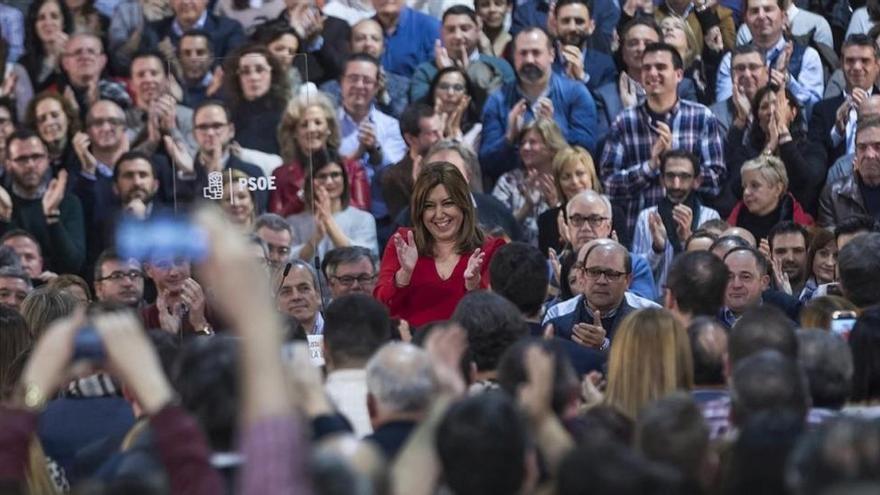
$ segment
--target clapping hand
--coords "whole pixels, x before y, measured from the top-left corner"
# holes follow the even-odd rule
[[[572,330],[572,340],[577,343],[589,348],[599,349],[602,347],[607,333],[602,324],[600,310],[593,311],[595,324],[581,323],[577,323]]]
[[[673,219],[676,224],[676,232],[678,236],[679,242],[684,243],[691,236],[692,232],[691,226],[693,219],[693,211],[688,205],[678,204],[672,210]]]
[[[464,274],[466,290],[471,291],[479,288],[481,279],[481,270],[485,257],[485,253],[478,247],[470,256]]]
[[[672,135],[670,127],[664,122],[658,121],[655,130],[657,134],[657,137],[652,146],[651,153],[650,165],[653,170],[656,170],[660,168],[660,158],[662,154],[672,146]]]
[[[408,231],[406,240],[400,233],[395,233],[392,239],[394,243],[400,267],[395,276],[395,281],[397,285],[402,287],[409,285],[410,279],[414,270],[419,255],[412,230]]]
[[[85,133],[80,131],[75,134],[72,141],[73,148],[81,164],[83,172],[90,174],[95,174],[97,164],[97,160],[90,150],[90,137]]]
[[[8,222],[11,218],[13,210],[13,202],[11,197],[7,190],[0,185],[0,221]]]
[[[528,107],[528,102],[524,99],[522,99],[515,104],[508,116],[506,138],[509,143],[515,143],[524,122],[525,113]]]
[[[577,81],[583,81],[585,74],[583,58],[579,47],[572,45],[562,45],[560,53],[564,60],[566,72],[567,76]]]
[[[46,217],[56,216],[60,214],[60,205],[63,200],[67,183],[68,175],[67,170],[61,170],[56,178],[51,180],[42,198],[42,204],[43,212]]]
[[[652,249],[657,253],[661,253],[665,251],[668,238],[667,232],[659,213],[655,212],[650,213],[648,217],[648,224],[652,240]]]

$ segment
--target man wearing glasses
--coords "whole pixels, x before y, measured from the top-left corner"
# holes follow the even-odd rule
[[[79,200],[74,195],[65,193],[68,179],[67,171],[61,170],[57,177],[46,182],[49,170],[49,158],[47,148],[41,139],[30,130],[19,130],[12,133],[8,140],[7,156],[5,165],[11,176],[10,191],[0,187],[0,235],[15,228],[26,230],[36,238],[47,261],[47,269],[57,273],[78,273],[85,259],[86,249],[82,208]]]
[[[266,248],[267,261],[272,269],[283,269],[285,264],[290,260],[291,247],[294,243],[293,232],[291,225],[281,216],[273,213],[265,213],[258,217],[254,225],[254,233],[262,242]]]
[[[569,339],[583,346],[603,351],[607,351],[613,338],[614,331],[627,315],[639,309],[650,307],[660,307],[655,303],[629,292],[627,288],[633,279],[631,255],[621,244],[608,239],[598,239],[590,242],[579,250],[577,261],[572,269],[576,271],[581,291],[577,296],[550,308],[544,318],[545,335],[549,334],[565,339]]]
[[[645,256],[651,263],[658,290],[665,285],[668,269],[671,265],[673,257],[684,250],[684,244],[695,230],[705,222],[720,218],[718,212],[702,204],[695,193],[700,183],[699,170],[697,159],[691,152],[683,150],[670,150],[661,155],[660,170],[660,179],[665,193],[658,205],[649,207],[641,211],[638,217],[632,246],[633,252]]]
[[[617,234],[612,231],[612,209],[610,201],[607,197],[591,190],[585,190],[570,199],[566,208],[566,216],[567,236],[573,248],[572,253],[580,253],[584,246],[594,240],[599,239],[615,238]],[[654,279],[648,262],[643,256],[631,254],[632,262],[632,275],[628,286],[630,291],[639,296],[652,300],[656,298]],[[570,259],[561,260],[563,268],[561,276],[571,285],[571,295],[577,295],[579,291],[578,286],[581,282],[572,266],[574,261]],[[572,267],[568,271],[565,267]]]
[[[81,119],[86,118],[88,110],[100,99],[111,100],[124,107],[131,106],[131,99],[122,83],[100,78],[107,63],[107,57],[103,51],[103,46],[100,38],[92,33],[81,32],[71,35],[64,48],[61,60],[61,65],[67,77],[68,86],[72,91],[79,109]],[[63,93],[66,88],[58,88],[59,93]]]
[[[136,308],[142,303],[144,288],[144,276],[140,262],[134,259],[122,259],[115,250],[111,248],[101,253],[96,262],[94,272],[94,290],[97,300],[102,302]]]
[[[377,260],[374,254],[367,248],[359,246],[351,246],[333,249],[325,255],[322,265],[322,270],[329,283],[332,296],[334,300],[345,295],[356,293],[362,293],[371,296],[376,283],[377,271]]]

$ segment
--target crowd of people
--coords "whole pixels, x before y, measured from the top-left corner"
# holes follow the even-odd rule
[[[18,0],[0,3],[0,251],[0,492],[40,494],[516,494],[880,494],[880,78],[880,0]]]

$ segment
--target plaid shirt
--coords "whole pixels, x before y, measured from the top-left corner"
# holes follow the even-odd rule
[[[611,125],[600,163],[600,173],[606,192],[615,204],[624,209],[628,231],[632,232],[636,224],[639,212],[645,208],[658,204],[664,195],[659,169],[653,171],[650,166],[651,150],[656,135],[645,102],[624,110]],[[707,106],[680,99],[670,111],[666,119],[672,131],[672,141],[670,149],[684,149],[692,152],[700,159],[702,180],[699,191],[705,195],[717,197],[726,174],[726,167],[723,160],[722,139],[718,122]]]

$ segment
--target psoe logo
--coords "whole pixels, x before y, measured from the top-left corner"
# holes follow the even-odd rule
[[[224,193],[224,180],[223,173],[218,171],[213,171],[208,174],[208,183],[207,187],[203,188],[203,195],[206,199],[217,200],[222,200]],[[272,191],[276,189],[275,178],[273,175],[268,177],[242,177],[238,178],[238,182],[241,187],[251,191]],[[232,177],[230,170],[229,187],[232,187]]]

